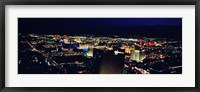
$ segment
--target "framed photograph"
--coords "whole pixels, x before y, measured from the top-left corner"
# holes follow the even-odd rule
[[[1,63],[0,74],[1,91],[7,92],[14,91],[81,91],[131,91],[187,91],[199,91],[199,48],[199,19],[200,4],[199,0],[138,0],[131,1],[127,0],[123,1],[115,0],[98,0],[94,1],[90,0],[47,0],[36,1],[12,0],[7,1],[1,1],[1,11],[0,34],[1,54],[0,58]]]

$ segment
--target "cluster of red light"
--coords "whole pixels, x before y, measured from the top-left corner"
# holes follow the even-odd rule
[[[155,46],[157,44],[154,42],[147,42],[146,41],[145,46]]]

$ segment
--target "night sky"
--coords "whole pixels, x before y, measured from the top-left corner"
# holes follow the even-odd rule
[[[64,34],[68,35],[81,34],[85,34],[104,35],[137,35],[151,37],[162,37],[182,39],[182,18],[18,18],[18,29],[19,33],[28,33],[49,34]]]

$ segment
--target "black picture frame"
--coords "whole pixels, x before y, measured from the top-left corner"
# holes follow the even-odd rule
[[[32,91],[40,91],[38,92],[53,91],[57,92],[59,91],[63,92],[67,91],[74,92],[94,92],[92,91],[101,92],[118,91],[118,92],[122,91],[131,92],[135,92],[139,91],[139,92],[143,91],[154,92],[161,92],[159,91],[168,92],[198,92],[200,91],[199,87],[200,87],[199,81],[200,83],[200,77],[199,79],[200,71],[199,55],[200,49],[199,50],[200,42],[199,43],[200,36],[200,28],[199,24],[200,20],[200,0],[0,0],[0,91],[5,92],[18,92],[25,91],[23,92]],[[179,87],[129,87],[91,87],[77,87],[79,88],[67,87],[63,88],[59,87],[52,88],[46,87],[19,87],[21,88],[15,87],[5,87],[5,36],[5,6],[8,5],[195,5],[195,87],[185,87],[187,88]]]

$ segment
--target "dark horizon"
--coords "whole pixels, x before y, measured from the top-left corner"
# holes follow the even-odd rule
[[[65,34],[69,35],[82,34],[105,35],[124,35],[128,36],[135,35],[150,37],[160,37],[178,39],[182,39],[182,18],[18,18],[18,32],[21,33],[27,33],[48,34]]]

